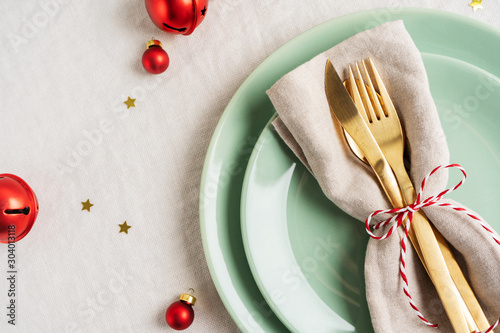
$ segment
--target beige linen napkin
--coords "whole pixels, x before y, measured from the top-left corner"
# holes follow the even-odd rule
[[[448,163],[449,155],[446,141],[429,88],[426,74],[420,54],[401,21],[387,23],[354,36],[321,54],[284,76],[267,92],[279,116],[273,123],[281,137],[315,176],[326,196],[347,213],[362,221],[374,210],[391,208],[370,168],[358,160],[346,144],[340,125],[332,120],[324,90],[324,75],[326,60],[331,60],[342,79],[346,79],[346,66],[369,56],[374,60],[400,115],[407,139],[407,148],[411,165],[410,176],[417,189],[424,176],[437,166]],[[453,247],[456,255],[491,323],[495,322],[500,314],[500,248],[483,228],[464,214],[442,207],[429,207],[424,210],[428,217]],[[400,242],[396,234],[381,242],[370,238],[367,251],[365,265],[366,294],[375,332],[437,332],[434,328],[427,327],[416,315],[403,292],[403,285],[399,273]],[[410,291],[422,314],[430,321],[439,325],[439,332],[453,332],[451,326],[436,292],[411,246],[407,256],[407,272]],[[436,194],[447,187],[447,171],[439,171],[426,186],[426,194]]]

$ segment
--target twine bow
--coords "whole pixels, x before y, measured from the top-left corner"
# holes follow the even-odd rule
[[[404,294],[408,297],[410,305],[420,319],[427,325],[431,327],[439,326],[430,322],[422,315],[413,300],[410,293],[406,273],[406,251],[408,234],[414,214],[422,208],[431,206],[448,207],[456,211],[463,212],[479,224],[489,233],[496,243],[500,245],[500,238],[492,229],[483,222],[481,218],[465,208],[453,205],[449,203],[441,201],[445,195],[456,190],[463,185],[467,176],[466,171],[458,164],[448,164],[439,166],[432,170],[422,181],[421,186],[414,203],[407,205],[406,207],[375,211],[368,216],[365,222],[365,226],[368,234],[373,238],[379,240],[383,240],[391,236],[403,223],[406,220],[404,235],[401,240],[400,269],[400,273],[403,283]],[[461,181],[456,185],[437,194],[423,199],[423,191],[427,182],[432,175],[442,169],[448,168],[456,168],[460,170],[463,176]],[[373,226],[373,230],[376,230],[392,223],[392,227],[386,233],[379,236],[375,235],[371,229],[372,218],[381,214],[392,214],[393,216]],[[489,333],[498,326],[500,322],[500,317],[491,327],[480,333]]]

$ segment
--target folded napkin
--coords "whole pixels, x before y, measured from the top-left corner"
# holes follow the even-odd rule
[[[406,30],[402,21],[394,21],[358,34],[319,55],[286,75],[270,88],[267,93],[279,115],[273,124],[282,138],[316,178],[327,197],[348,214],[362,221],[374,210],[391,208],[370,167],[359,161],[346,144],[340,124],[332,120],[324,89],[324,76],[326,60],[330,59],[342,78],[347,78],[347,65],[369,57],[373,59],[400,115],[407,139],[407,151],[410,162],[410,176],[417,190],[423,178],[435,167],[448,163],[449,153],[446,141],[429,88],[425,69],[419,52]],[[500,317],[500,247],[482,227],[464,214],[445,207],[434,206],[423,209],[427,216],[452,246],[455,254],[491,324]],[[366,295],[375,332],[436,332],[435,328],[428,327],[417,317],[403,292],[403,283],[400,279],[399,270],[400,239],[394,235],[383,241],[370,239],[367,251],[365,265]],[[438,330],[444,332],[453,331],[437,293],[411,245],[407,254],[407,273],[410,292],[421,313],[431,322],[439,325]],[[448,176],[446,171],[438,171],[426,186],[425,194],[436,194],[445,189]],[[448,202],[459,205],[451,200],[443,199]]]

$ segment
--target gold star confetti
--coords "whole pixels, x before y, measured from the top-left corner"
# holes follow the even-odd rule
[[[128,229],[132,227],[130,226],[128,226],[126,220],[123,224],[119,224],[120,229],[119,233],[124,232],[127,234],[128,234]]]
[[[483,9],[482,4],[481,6],[482,0],[474,0],[468,5],[472,7],[474,12],[478,9]]]
[[[135,103],[134,105],[136,99],[131,99],[129,96],[127,100],[128,101],[126,101],[123,103],[127,105],[127,109],[129,109],[131,107],[135,107]]]
[[[90,208],[94,205],[90,203],[89,199],[85,202],[81,202],[82,206],[82,210],[86,210],[90,212]]]

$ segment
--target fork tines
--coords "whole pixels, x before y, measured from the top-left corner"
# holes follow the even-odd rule
[[[368,58],[368,65],[370,68],[378,89],[378,93],[374,86],[365,61],[361,61],[362,72],[357,62],[354,65],[357,78],[354,77],[352,68],[349,64],[349,84],[355,105],[356,105],[365,119],[367,121],[371,123],[375,120],[379,120],[383,117],[388,117],[396,112],[394,107],[380,76],[371,58]]]

